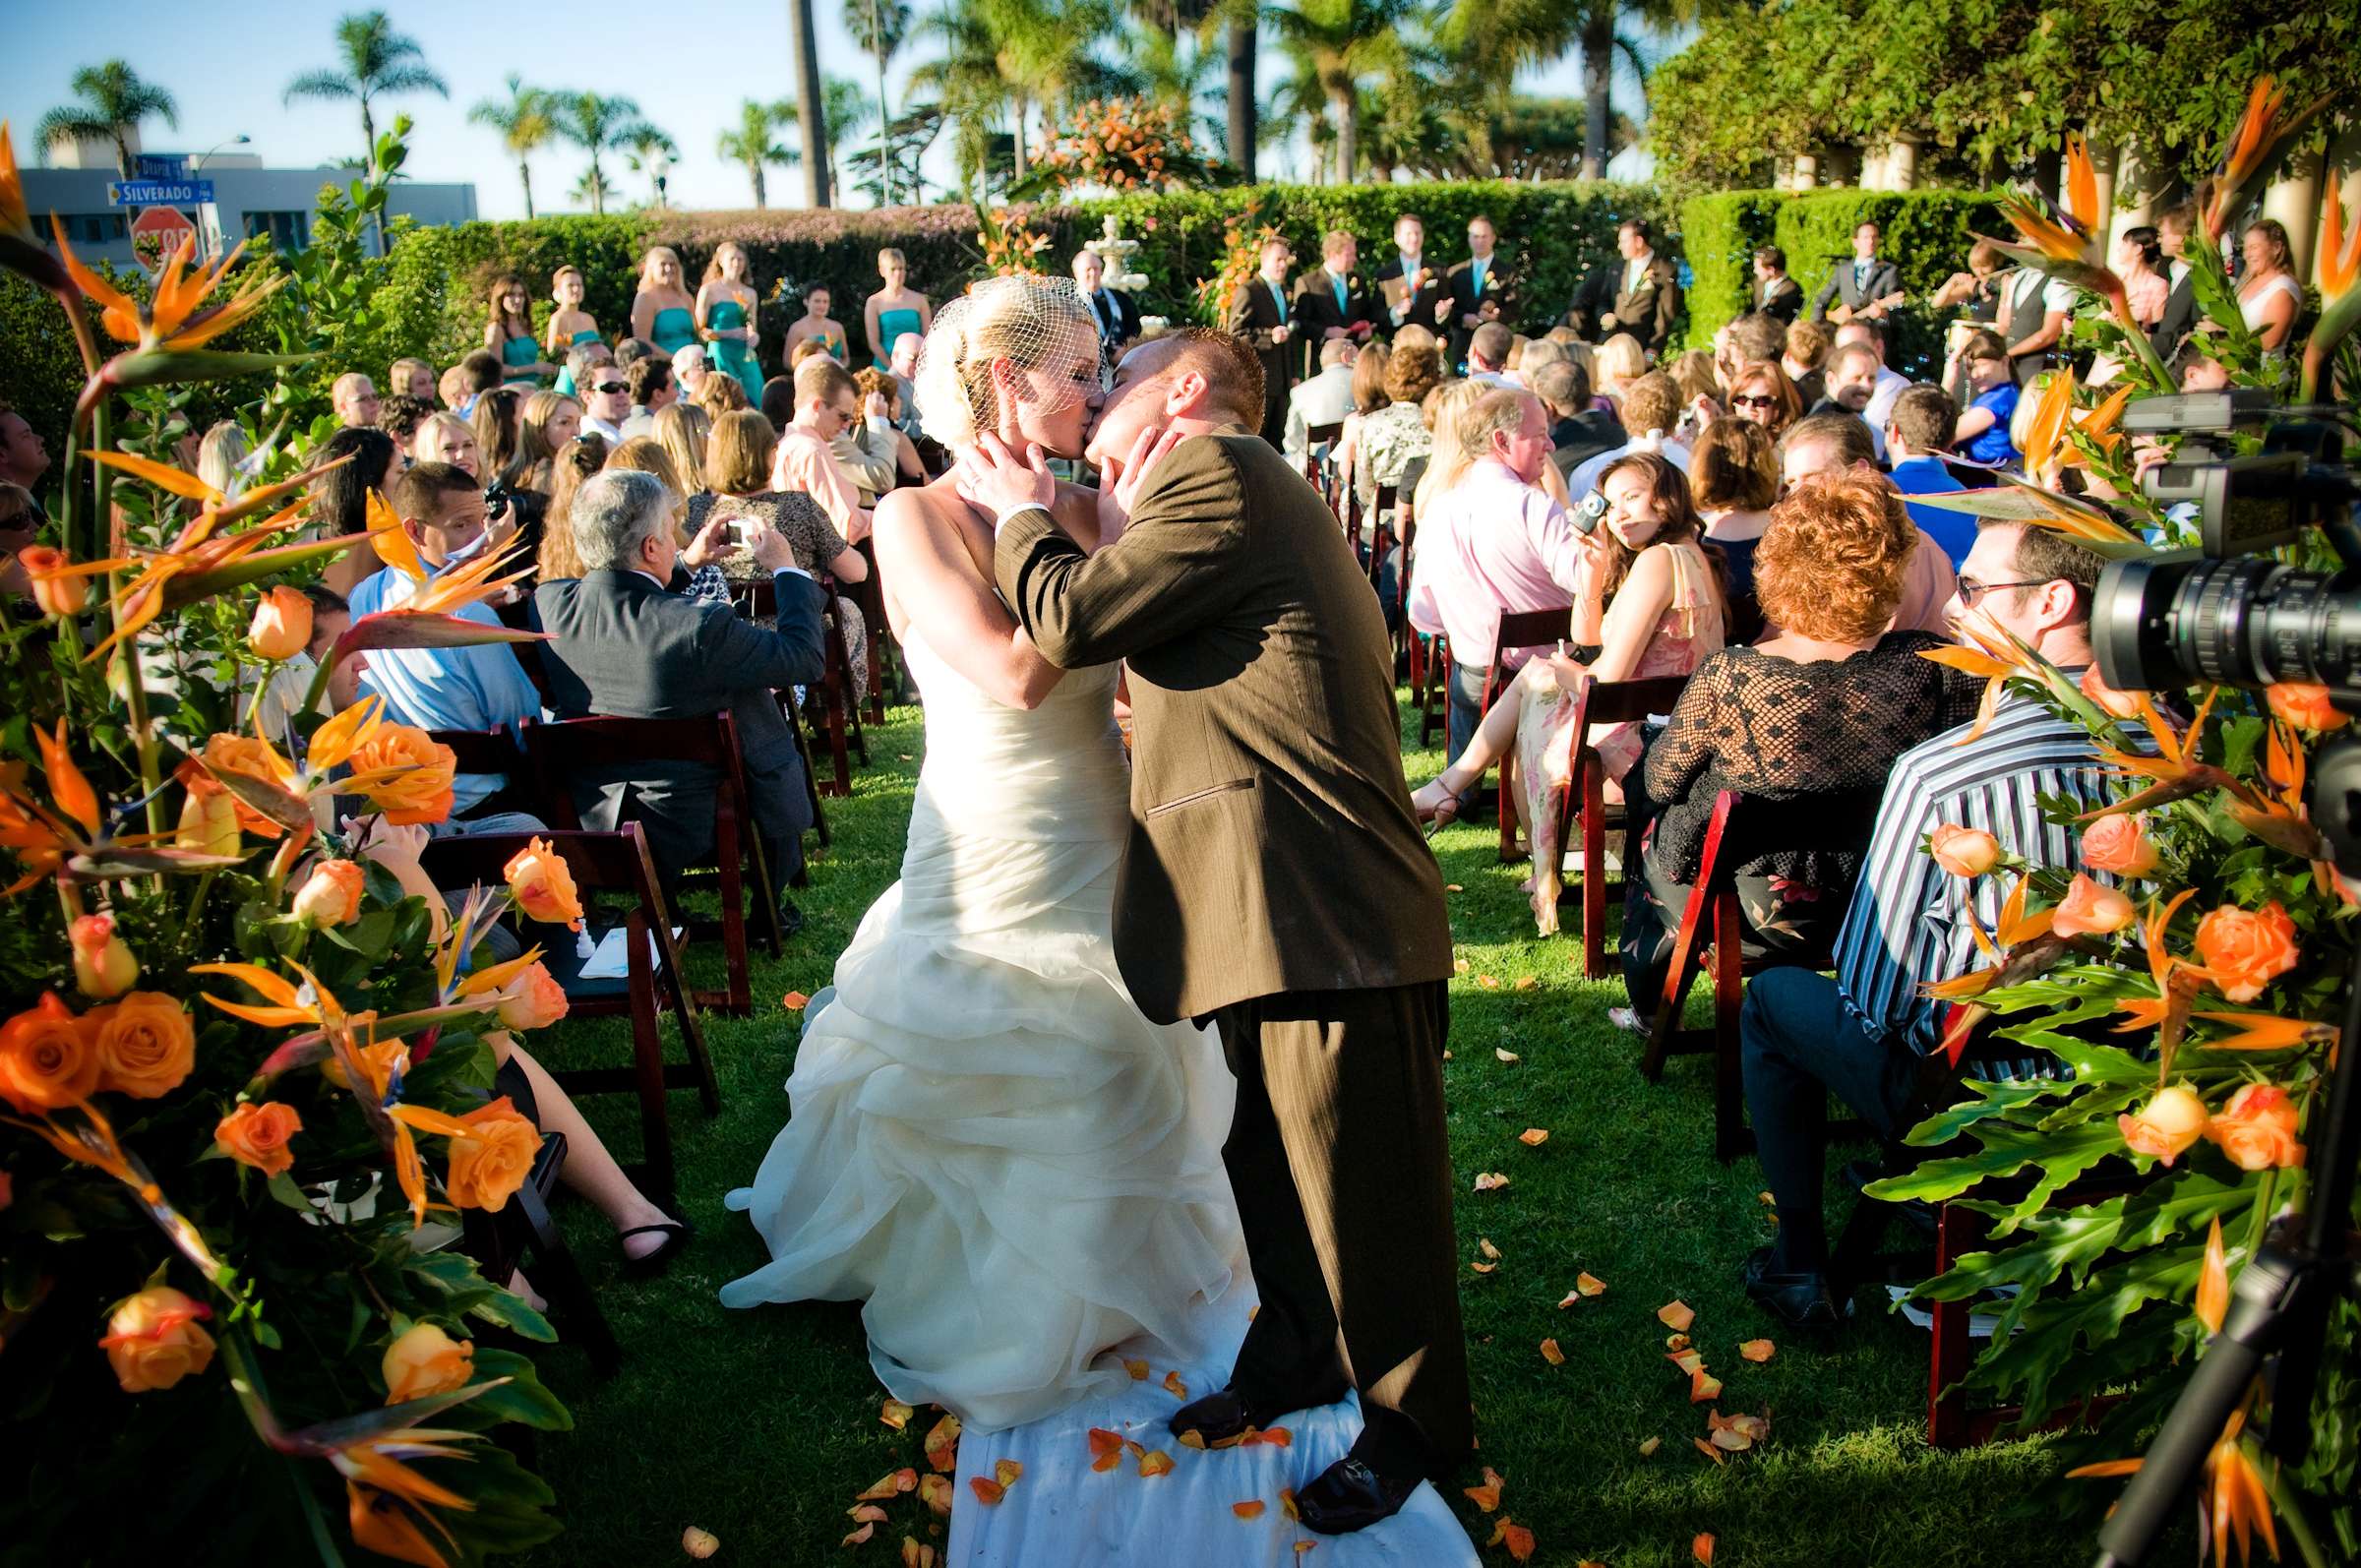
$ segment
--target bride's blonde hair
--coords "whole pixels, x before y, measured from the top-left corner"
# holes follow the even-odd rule
[[[1096,342],[1096,326],[1072,279],[1017,274],[983,280],[937,315],[926,336],[913,379],[918,412],[927,435],[948,447],[973,445],[980,431],[999,428],[1002,412],[991,366],[999,359],[1022,371],[1044,368],[1059,345],[1079,335]],[[1064,392],[1054,391],[1035,404],[1053,412],[1087,395],[1086,388],[1077,385]]]

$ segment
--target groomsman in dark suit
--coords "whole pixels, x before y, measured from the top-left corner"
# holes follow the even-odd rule
[[[1323,265],[1307,273],[1299,282],[1295,302],[1300,349],[1296,362],[1299,375],[1308,379],[1327,341],[1342,337],[1360,345],[1368,342],[1382,314],[1357,272],[1358,241],[1348,230],[1330,230],[1323,240]]]
[[[1475,331],[1488,323],[1502,320],[1515,309],[1518,281],[1511,267],[1495,253],[1496,227],[1486,215],[1472,217],[1468,230],[1470,258],[1450,268],[1444,282],[1452,301],[1449,339],[1450,364],[1463,365]]]
[[[1388,334],[1413,322],[1438,331],[1447,327],[1450,302],[1441,271],[1433,267],[1423,252],[1424,223],[1415,212],[1398,215],[1393,231],[1396,254],[1377,270],[1374,277],[1381,309],[1380,331]]]
[[[1264,413],[1261,434],[1275,449],[1282,448],[1295,354],[1296,321],[1287,299],[1287,271],[1293,259],[1291,248],[1284,239],[1272,238],[1262,243],[1259,272],[1237,290],[1230,304],[1228,330],[1254,349],[1264,370]]]
[[[1140,312],[1127,294],[1104,285],[1104,260],[1094,251],[1086,249],[1076,253],[1070,267],[1085,303],[1090,310],[1110,360],[1119,357],[1140,334]]]
[[[1566,321],[1586,341],[1601,342],[1620,332],[1639,339],[1652,361],[1659,357],[1679,312],[1681,293],[1676,273],[1670,263],[1653,251],[1651,228],[1645,219],[1631,217],[1618,226],[1617,245],[1622,261],[1595,270],[1577,291]]]
[[[1783,248],[1765,244],[1753,253],[1754,287],[1752,293],[1754,310],[1786,324],[1792,324],[1800,313],[1804,302],[1801,286],[1786,271],[1786,262]]]
[[[1880,318],[1906,298],[1897,265],[1876,256],[1881,231],[1876,221],[1864,220],[1856,225],[1852,238],[1854,255],[1849,263],[1839,263],[1811,303],[1812,320],[1828,320],[1833,314],[1840,322],[1858,317]],[[1832,314],[1831,300],[1839,301],[1841,308]]]

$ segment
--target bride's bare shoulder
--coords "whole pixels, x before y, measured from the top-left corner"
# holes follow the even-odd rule
[[[946,478],[926,485],[897,488],[879,499],[875,513],[875,525],[881,547],[921,550],[928,554],[966,559],[987,578],[993,538],[988,524],[981,522]]]

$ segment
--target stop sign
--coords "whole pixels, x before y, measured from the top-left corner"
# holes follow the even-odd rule
[[[184,243],[194,245],[195,225],[183,211],[172,207],[152,207],[141,211],[129,224],[133,249],[141,264],[152,272],[159,271],[165,259]]]

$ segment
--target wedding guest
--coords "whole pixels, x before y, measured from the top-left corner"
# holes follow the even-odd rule
[[[424,420],[438,411],[432,403],[404,394],[383,396],[376,428],[388,435],[406,452],[413,444],[418,428]]]
[[[1779,502],[1754,556],[1757,593],[1777,633],[1758,644],[1726,646],[1700,663],[1647,755],[1643,788],[1655,814],[1640,836],[1642,875],[1631,880],[1619,949],[1630,1005],[1608,1014],[1618,1026],[1645,1033],[1663,992],[1678,927],[1689,903],[1717,795],[1733,790],[1743,801],[1723,854],[1733,864],[1745,953],[1750,959],[1824,968],[1857,877],[1887,776],[1898,754],[1973,716],[1981,685],[1925,658],[1946,640],[1930,633],[1888,631],[1916,539],[1896,494],[1872,475],[1817,479]]]
[[[2169,361],[2189,334],[2197,319],[2193,270],[2184,253],[2197,219],[2193,205],[2182,204],[2157,216],[2157,244],[2164,257],[2168,290],[2159,318],[2149,336],[2159,357]]]
[[[1743,418],[1725,417],[1706,425],[1692,450],[1688,472],[1695,507],[1705,523],[1704,538],[1719,549],[1728,612],[1727,638],[1732,641],[1749,640],[1763,623],[1756,593],[1753,558],[1781,490],[1776,442],[1764,424]]]
[[[1106,263],[1096,250],[1087,247],[1074,253],[1069,268],[1096,329],[1103,353],[1113,362],[1140,335],[1139,312],[1128,294],[1105,285]]]
[[[1676,435],[1681,410],[1678,390],[1667,374],[1652,371],[1631,382],[1621,400],[1619,421],[1628,438],[1620,447],[1586,460],[1568,476],[1568,491],[1579,498],[1600,487],[1607,467],[1619,458],[1636,454],[1660,455],[1685,474],[1690,461],[1690,450]]]
[[[1536,378],[1536,391],[1551,417],[1552,463],[1567,480],[1570,491],[1572,474],[1591,458],[1622,448],[1627,439],[1613,412],[1594,407],[1587,371],[1571,357],[1544,369]]]
[[[524,394],[514,387],[498,389],[479,397],[468,422],[477,450],[476,469],[487,483],[507,483],[508,472],[515,462],[521,446],[521,422]]]
[[[431,364],[423,359],[405,356],[394,360],[390,367],[383,394],[388,399],[396,396],[407,396],[431,407],[436,399],[436,374]]]
[[[215,491],[233,497],[245,488],[247,477],[240,469],[253,451],[242,427],[233,418],[215,422],[206,433],[200,445],[196,467],[197,477]]]
[[[864,581],[870,572],[865,556],[842,539],[816,501],[808,495],[771,491],[767,486],[779,440],[766,419],[749,409],[719,421],[707,446],[700,481],[702,489],[689,501],[687,530],[693,538],[715,520],[734,526],[752,519],[786,539],[798,569],[840,584]],[[867,655],[866,622],[858,607],[840,598],[831,604],[830,619],[841,619],[839,629],[857,700],[866,696]],[[718,564],[725,581],[750,581],[759,570],[751,557],[742,553],[722,557]]]
[[[1364,514],[1364,525],[1372,530],[1380,519],[1376,515],[1379,486],[1400,486],[1407,463],[1431,451],[1431,434],[1422,414],[1421,403],[1442,379],[1439,353],[1432,347],[1406,347],[1397,343],[1390,353],[1384,373],[1385,406],[1364,414],[1360,422],[1350,466]]]
[[[462,363],[447,367],[438,377],[436,393],[437,401],[443,409],[456,411],[465,403],[470,395],[466,389],[468,374],[466,366]]]
[[[1467,361],[1475,332],[1487,324],[1504,324],[1504,318],[1515,311],[1519,284],[1513,270],[1495,251],[1497,231],[1490,217],[1480,214],[1470,219],[1468,227],[1469,259],[1449,268],[1443,284],[1451,299],[1449,360],[1455,364]],[[1492,358],[1493,369],[1505,369],[1504,356]]]
[[[1469,336],[1464,352],[1468,379],[1488,387],[1504,386],[1508,355],[1515,336],[1507,327],[1497,322],[1486,322]]]
[[[1856,343],[1869,349],[1874,357],[1874,381],[1867,400],[1860,411],[1875,432],[1882,430],[1895,398],[1911,384],[1909,379],[1891,370],[1886,364],[1888,323],[1881,319],[1860,319],[1839,326],[1834,337],[1835,347],[1842,348]]]
[[[893,341],[889,370],[898,384],[900,405],[914,417],[917,409],[915,376],[920,355],[923,348],[923,339],[918,333],[904,332]]]
[[[1833,345],[1833,335],[1824,324],[1807,320],[1800,320],[1788,326],[1779,357],[1783,369],[1795,385],[1806,408],[1814,407],[1825,394],[1824,365]]]
[[[2157,227],[2142,224],[2126,230],[2117,238],[2111,258],[2113,271],[2123,279],[2128,307],[2142,332],[2151,332],[2160,322],[2173,284],[2166,271]]]
[[[1283,239],[1270,238],[1260,246],[1258,272],[1240,286],[1229,302],[1228,330],[1254,349],[1263,367],[1265,407],[1261,435],[1275,448],[1283,446],[1288,395],[1294,378],[1295,350],[1289,347],[1294,324],[1288,308],[1287,275],[1293,259],[1291,246]]]
[[[332,409],[342,428],[359,428],[375,425],[381,410],[381,399],[374,382],[364,373],[348,372],[336,377],[331,389]]]
[[[1672,265],[1653,251],[1651,227],[1645,219],[1629,216],[1617,228],[1617,247],[1622,263],[1596,271],[1568,314],[1568,321],[1595,342],[1613,333],[1631,333],[1651,360],[1663,351],[1680,308],[1681,290]]]
[[[1440,496],[1457,483],[1481,452],[1463,440],[1461,423],[1477,402],[1492,389],[1462,379],[1441,381],[1421,402],[1421,414],[1430,436],[1430,451],[1406,461],[1396,490],[1417,510],[1438,505]],[[1545,490],[1553,490],[1554,470],[1541,481]]]
[[[1935,386],[1912,386],[1897,399],[1886,430],[1886,450],[1891,461],[1890,477],[1896,489],[1906,497],[1959,492],[1965,488],[1943,460],[1959,422],[1959,410],[1950,395]],[[1975,518],[1967,513],[1907,502],[1908,514],[1922,532],[1942,547],[1956,569],[1963,565],[1975,537]]]
[[[626,373],[611,365],[595,367],[583,402],[582,430],[605,438],[610,445],[618,445],[624,439],[623,426],[632,413],[633,399]]]
[[[570,265],[559,268],[552,277],[552,296],[555,308],[546,325],[543,339],[543,358],[560,364],[555,390],[571,396],[575,393],[574,351],[592,343],[604,344],[596,320],[582,307],[586,296],[586,281],[580,270]]]
[[[915,442],[922,431],[904,403],[899,383],[891,373],[874,368],[864,369],[854,377],[864,402],[865,412],[881,411],[890,438],[893,469],[893,484],[926,482],[930,475]]]
[[[2016,267],[2001,280],[1996,321],[2013,381],[2022,388],[2048,368],[2053,350],[2059,345],[2076,304],[2076,292],[2073,285],[2053,280],[2029,268]]]
[[[735,241],[724,241],[715,247],[692,308],[696,327],[706,347],[705,359],[713,371],[737,378],[751,394],[758,395],[763,380],[759,365],[758,297],[753,285],[752,264],[745,249]],[[696,344],[690,344],[674,351],[677,356]]]
[[[595,434],[583,434],[563,446],[552,460],[549,516],[557,525],[544,527],[536,561],[536,580],[541,583],[579,577],[583,572],[570,520],[573,504],[582,485],[602,471],[610,454],[607,441]]]
[[[1808,411],[1814,414],[1838,414],[1858,418],[1871,435],[1871,444],[1876,462],[1885,461],[1882,428],[1870,420],[1868,411],[1878,381],[1880,366],[1876,350],[1867,344],[1853,342],[1841,345],[1829,354],[1826,370],[1826,395]]]
[[[1290,393],[1283,451],[1300,469],[1309,455],[1309,429],[1342,422],[1353,410],[1353,381],[1358,351],[1351,337],[1341,336],[1324,341],[1319,352],[1320,373],[1297,385]]]
[[[859,390],[851,375],[832,359],[818,356],[798,369],[792,382],[793,417],[782,431],[770,477],[770,491],[806,494],[817,501],[840,535],[854,545],[868,537],[874,521],[871,511],[861,505],[858,488],[834,455],[831,445],[863,419]]]
[[[407,462],[389,435],[377,429],[349,428],[337,430],[320,449],[319,461],[333,464],[309,489],[314,538],[329,538],[367,533],[369,526],[367,501],[371,492],[387,493]],[[338,594],[348,594],[354,585],[381,568],[374,547],[364,539],[326,564],[321,580]]]
[[[746,388],[736,378],[708,373],[696,391],[691,395],[691,399],[705,412],[709,419],[716,420],[724,414],[753,406]]]
[[[380,647],[371,649],[361,687],[383,698],[389,718],[424,729],[487,731],[541,717],[541,698],[507,641],[451,647]],[[432,576],[481,554],[487,534],[486,505],[476,474],[447,463],[424,460],[395,479],[386,500]],[[428,829],[435,835],[537,830],[545,825],[536,816],[515,810],[502,796],[510,781],[500,773],[461,773],[454,780],[451,819]],[[390,566],[358,583],[347,597],[355,620],[407,603],[423,586]],[[501,623],[491,609],[478,601],[449,613],[495,628]]]
[[[602,471],[639,471],[655,476],[672,497],[676,519],[685,517],[688,501],[696,486],[696,475],[683,475],[675,466],[671,456],[652,435],[630,438],[613,448]]]
[[[615,368],[616,358],[613,350],[601,340],[592,339],[575,344],[566,354],[566,362],[554,385],[555,390],[578,399],[585,397],[599,370]]]
[[[1423,633],[1447,635],[1452,652],[1446,728],[1452,753],[1463,751],[1481,719],[1483,689],[1501,615],[1572,605],[1583,589],[1584,539],[1568,515],[1540,486],[1550,452],[1547,419],[1538,397],[1497,388],[1481,393],[1457,423],[1457,448],[1465,465],[1456,480],[1446,481],[1418,512],[1418,569],[1412,578],[1406,610],[1411,625]],[[1522,667],[1531,650],[1513,650],[1503,660],[1511,669]]]
[[[1810,309],[1811,319],[1844,322],[1858,318],[1881,318],[1907,299],[1897,265],[1878,256],[1880,229],[1874,220],[1862,219],[1852,231],[1852,260],[1833,268],[1830,277],[1814,297]]]
[[[1799,392],[1776,362],[1758,362],[1742,365],[1731,380],[1727,395],[1729,410],[1735,417],[1762,425],[1774,441],[1803,414]]]
[[[1295,313],[1301,323],[1305,364],[1329,341],[1349,340],[1365,347],[1370,344],[1381,312],[1357,273],[1358,240],[1349,230],[1331,229],[1322,240],[1322,266],[1303,274],[1298,285]]]
[[[1624,391],[1632,382],[1649,373],[1646,352],[1638,338],[1628,333],[1616,333],[1593,349],[1593,380],[1596,393],[1619,411]]]
[[[697,402],[707,376],[721,374],[709,369],[704,344],[690,344],[675,353],[671,360],[673,375],[684,401]]]
[[[888,247],[878,250],[876,261],[881,286],[863,303],[865,334],[874,368],[889,368],[893,345],[902,335],[916,333],[922,338],[932,325],[933,309],[927,296],[909,285],[907,261],[899,248]],[[749,391],[758,395],[758,386],[750,385]],[[1136,336],[1137,313],[1133,313],[1133,332]],[[840,351],[834,351],[841,362],[846,358]]]
[[[620,428],[624,439],[651,434],[654,416],[675,403],[679,396],[679,388],[673,377],[669,356],[652,356],[633,363],[625,372],[626,392],[631,406]]]
[[[37,544],[46,516],[29,489],[9,481],[0,480],[0,598],[19,601],[30,600],[31,582],[21,560],[22,552]]]
[[[697,340],[694,298],[685,285],[685,274],[677,253],[668,247],[656,246],[645,251],[630,316],[631,337],[647,344],[668,358],[682,346]]]
[[[1512,351],[1513,364],[1503,378],[1507,384],[1532,391],[1541,372],[1550,365],[1568,361],[1572,357],[1565,345],[1547,338],[1526,338],[1521,336],[1516,340],[1520,348]]]
[[[1347,414],[1332,458],[1339,495],[1359,493],[1358,472],[1361,431],[1367,418],[1392,404],[1385,388],[1393,350],[1384,338],[1376,338],[1361,350],[1354,361],[1351,391],[1352,411]]]
[[[2007,259],[1992,242],[1979,240],[1969,248],[1967,271],[1953,273],[1926,301],[1929,312],[1938,315],[1956,310],[1961,320],[1990,325],[1997,319],[2000,308],[2000,287],[2006,275]]]
[[[796,878],[803,864],[801,836],[813,818],[794,734],[781,712],[776,692],[817,682],[824,673],[820,621],[825,595],[796,565],[787,539],[758,522],[748,524],[744,546],[729,543],[727,525],[709,521],[685,550],[674,542],[673,515],[678,499],[650,474],[610,470],[587,482],[575,497],[568,518],[586,573],[576,580],[544,582],[535,593],[542,624],[554,638],[543,648],[560,716],[679,717],[728,710],[734,717],[756,821],[773,875],[782,887]],[[568,782],[588,828],[611,829],[628,815],[643,822],[662,882],[671,889],[683,870],[712,854],[717,779],[709,765],[633,756],[582,772]],[[757,628],[727,605],[694,599],[679,590],[689,570],[741,547],[773,577],[777,628]],[[782,898],[782,917],[790,930],[800,929],[801,914]]]
[[[628,336],[614,350],[614,363],[619,370],[628,370],[631,365],[642,359],[658,356],[667,352],[658,348],[654,343],[637,336]]]
[[[1846,414],[1810,415],[1789,430],[1779,445],[1783,492],[1792,491],[1815,476],[1855,472],[1879,478],[1867,429],[1857,417]],[[1947,635],[1949,625],[1946,608],[1957,581],[1948,556],[1936,541],[1920,532],[1906,571],[1894,626],[1899,630],[1921,630]]]
[[[50,466],[51,459],[42,437],[8,403],[0,400],[0,483],[15,484],[30,493]]]
[[[460,399],[449,409],[462,419],[471,414],[475,398],[503,384],[504,370],[500,357],[486,349],[476,349],[463,356],[458,367]]]
[[[691,403],[676,401],[659,412],[651,422],[650,436],[663,451],[684,487],[684,496],[691,504],[701,491],[702,477],[707,467],[710,422],[702,410]]]
[[[1958,355],[1973,397],[1968,407],[1962,409],[1951,446],[1971,461],[1994,467],[2016,467],[2022,459],[2010,437],[2011,423],[2021,397],[2021,387],[2012,372],[2012,348],[1993,332],[1979,332],[1968,339]]]
[[[1685,435],[1692,435],[1726,410],[1723,406],[1726,383],[1716,367],[1713,353],[1703,349],[1691,349],[1679,355],[1668,370],[1683,399]]]
[[[2304,303],[2302,287],[2292,274],[2290,242],[2284,226],[2276,219],[2265,216],[2247,227],[2240,242],[2243,272],[2237,287],[2241,316],[2248,330],[2256,333],[2266,353],[2281,353]]]
[[[1943,1004],[1923,996],[1925,987],[1958,978],[1981,963],[1973,938],[1998,922],[2004,877],[1954,877],[1924,851],[1928,837],[1943,825],[1969,824],[1995,835],[2004,854],[2060,872],[2074,867],[2076,836],[2042,810],[2042,798],[2062,796],[2093,808],[2109,799],[2109,778],[2086,730],[2008,691],[1979,737],[1950,731],[1918,745],[1895,760],[1835,946],[1833,978],[1802,968],[1772,969],[1750,981],[1739,1020],[1745,1096],[1765,1176],[1781,1220],[1776,1240],[1747,1258],[1742,1275],[1747,1295],[1783,1323],[1832,1329],[1847,1319],[1849,1304],[1832,1294],[1822,1202],[1829,1097],[1833,1091],[1885,1139],[1894,1139],[1941,1042]],[[1959,615],[1975,612],[2074,678],[2090,662],[2088,614],[2102,560],[2052,529],[1997,521],[1982,526],[1960,583]]]
[[[1395,333],[1412,325],[1428,331],[1447,324],[1451,300],[1443,286],[1441,276],[1423,254],[1424,229],[1423,219],[1413,212],[1398,214],[1393,231],[1394,254],[1374,273],[1385,328]]]
[[[795,356],[807,341],[818,344],[817,351],[825,354],[844,367],[848,361],[846,330],[829,315],[832,300],[831,291],[825,284],[815,284],[807,289],[804,300],[805,314],[789,324],[782,346],[791,371],[802,362]]]
[[[1757,247],[1752,256],[1753,284],[1750,295],[1752,309],[1784,324],[1793,323],[1801,311],[1804,301],[1801,286],[1786,272],[1786,259],[1783,249],[1775,245]]]
[[[543,357],[531,326],[529,296],[521,282],[513,275],[503,274],[494,280],[488,296],[488,318],[483,339],[485,348],[500,358],[505,383],[534,388],[544,376],[554,375],[560,367]]]
[[[410,452],[413,463],[442,463],[460,467],[472,475],[481,477],[481,448],[473,429],[467,419],[448,410],[430,415],[420,425]]]

